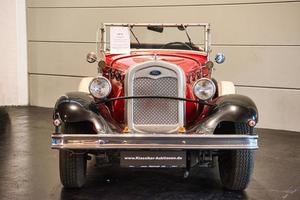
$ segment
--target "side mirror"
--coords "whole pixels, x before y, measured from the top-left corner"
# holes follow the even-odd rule
[[[222,53],[217,53],[215,57],[215,62],[219,64],[220,64],[224,63],[225,59],[225,55]]]
[[[97,60],[97,56],[95,52],[91,52],[87,54],[86,58],[87,62],[92,63],[96,62]]]

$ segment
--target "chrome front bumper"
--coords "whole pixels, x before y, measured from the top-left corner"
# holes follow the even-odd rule
[[[94,134],[96,135],[88,134],[53,134],[51,148],[56,149],[77,149],[88,150],[117,149],[216,149],[214,150],[223,149],[257,149],[258,145],[257,141],[258,137],[257,135],[202,135],[180,134],[173,135],[171,134]]]

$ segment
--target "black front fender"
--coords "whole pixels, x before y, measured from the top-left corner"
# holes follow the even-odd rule
[[[212,133],[220,122],[228,121],[231,122],[238,122],[247,123],[251,120],[254,120],[257,124],[258,120],[258,113],[257,108],[255,104],[249,97],[241,95],[235,94],[227,95],[218,97],[210,103],[214,104],[213,105],[210,110],[206,118],[202,122],[200,126],[198,127],[197,132],[206,132]]]
[[[89,94],[81,92],[72,92],[60,97],[57,101],[54,108],[53,119],[57,119],[58,118],[65,123],[73,123],[87,121],[91,122],[94,126],[97,132],[108,132],[109,128],[106,122],[103,117],[99,113],[95,102],[93,98]]]

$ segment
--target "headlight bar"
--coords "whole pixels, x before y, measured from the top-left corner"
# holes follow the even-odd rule
[[[102,104],[100,103],[105,103],[118,100],[136,99],[156,99],[154,98],[161,99],[169,99],[174,100],[185,101],[190,102],[197,103],[210,106],[212,106],[214,105],[200,99],[196,100],[192,99],[188,99],[179,97],[163,96],[125,96],[123,97],[111,98],[107,99],[109,98],[102,99],[96,102],[97,103]]]

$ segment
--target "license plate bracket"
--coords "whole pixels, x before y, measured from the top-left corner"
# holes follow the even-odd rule
[[[121,167],[130,168],[185,168],[186,166],[186,151],[121,151],[120,156],[120,165]]]

